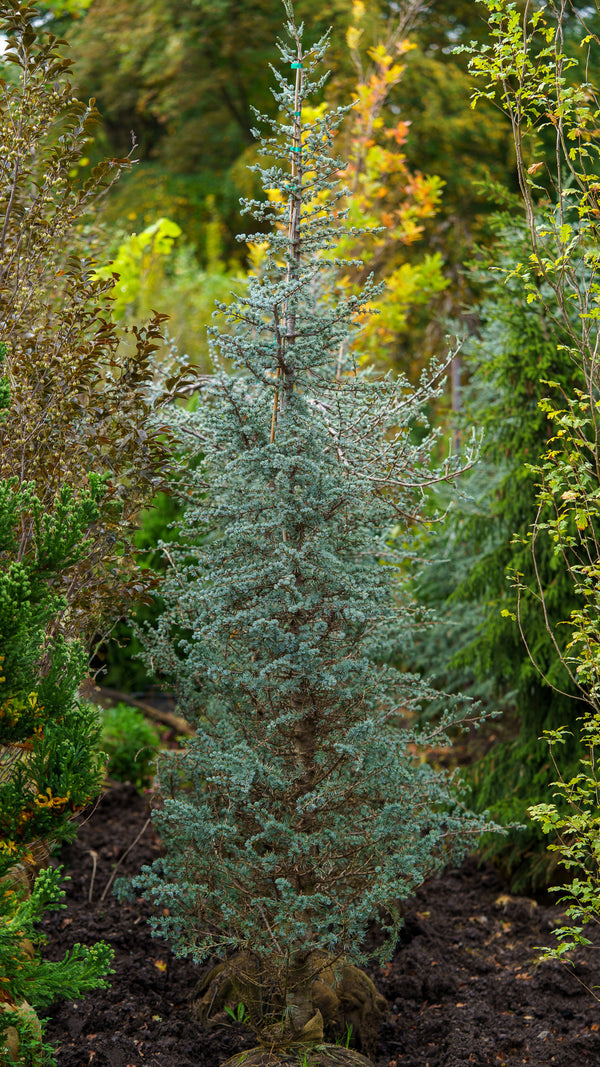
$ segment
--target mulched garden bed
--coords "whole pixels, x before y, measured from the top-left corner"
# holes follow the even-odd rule
[[[479,869],[472,859],[457,870],[449,869],[429,881],[409,905],[400,944],[391,964],[370,972],[389,1004],[389,1015],[381,1030],[376,1067],[465,1067],[469,1064],[544,1067],[581,1067],[600,1064],[600,1005],[565,968],[557,964],[535,965],[536,946],[552,943],[551,928],[563,921],[558,908],[509,896],[492,868]],[[150,910],[143,901],[121,905],[106,887],[119,861],[130,848],[117,873],[130,876],[157,856],[161,847],[148,820],[148,800],[126,785],[110,789],[81,826],[76,841],[63,849],[61,860],[68,874],[66,908],[49,915],[42,924],[49,941],[45,955],[58,959],[71,944],[108,940],[116,952],[111,989],[93,991],[82,1001],[55,1004],[46,1035],[55,1044],[58,1067],[217,1067],[238,1050],[252,1046],[252,1039],[232,1028],[206,1030],[189,1017],[189,999],[201,972],[187,961],[173,958],[165,941],[151,937],[145,920]],[[600,981],[600,933],[596,944],[579,959],[577,973],[589,987]]]

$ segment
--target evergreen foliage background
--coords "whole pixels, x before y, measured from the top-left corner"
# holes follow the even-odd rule
[[[518,570],[525,584],[533,582],[533,560],[526,539],[535,516],[536,474],[529,468],[545,450],[551,430],[545,414],[538,405],[550,379],[569,389],[577,382],[577,370],[568,354],[558,348],[564,337],[541,305],[529,302],[519,279],[507,277],[512,266],[529,255],[525,225],[514,222],[514,213],[495,216],[496,242],[492,253],[482,250],[473,268],[475,288],[484,287],[486,297],[474,308],[475,331],[462,346],[463,365],[469,381],[463,392],[462,432],[474,424],[484,432],[478,465],[462,483],[443,528],[430,537],[425,550],[429,561],[417,583],[417,595],[440,619],[417,640],[416,657],[407,661],[420,670],[436,663],[434,677],[447,689],[469,693],[491,709],[502,708],[505,717],[494,728],[502,740],[469,772],[472,802],[478,810],[487,810],[503,825],[512,822],[523,826],[504,837],[492,836],[482,844],[483,855],[494,858],[517,892],[530,891],[547,883],[549,858],[540,831],[527,820],[527,807],[545,797],[553,774],[545,747],[538,742],[543,730],[573,721],[579,710],[570,696],[576,693],[555,651],[540,605],[530,601],[524,608],[522,621],[531,653],[547,678],[545,683],[532,662],[514,620],[516,593],[510,574]],[[548,543],[537,561],[549,616],[557,624],[577,603],[569,577]],[[564,753],[574,766],[577,753],[573,742]]]

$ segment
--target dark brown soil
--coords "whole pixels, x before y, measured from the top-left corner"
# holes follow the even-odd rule
[[[409,906],[400,945],[391,964],[369,972],[390,1004],[389,1017],[382,1027],[376,1067],[465,1067],[469,1065],[582,1067],[600,1064],[600,1005],[565,968],[557,964],[535,965],[536,946],[552,943],[551,928],[562,921],[559,909],[507,896],[493,869],[479,870],[472,860],[458,870],[448,870],[425,885]],[[150,911],[143,901],[124,906],[109,892],[100,899],[117,863],[139,834],[148,816],[147,801],[127,785],[110,790],[81,828],[76,842],[63,850],[62,860],[69,875],[67,909],[51,914],[43,923],[49,942],[45,955],[57,959],[75,942],[90,944],[103,938],[115,949],[115,972],[109,991],[96,990],[82,1001],[55,1004],[46,1035],[55,1044],[60,1067],[217,1067],[237,1051],[254,1045],[252,1039],[233,1029],[206,1030],[190,1019],[188,1001],[200,973],[194,965],[172,957],[166,942],[151,937],[145,920]],[[149,824],[118,870],[119,875],[130,875],[157,855],[160,846]],[[600,935],[578,964],[578,975],[590,986],[600,980]]]

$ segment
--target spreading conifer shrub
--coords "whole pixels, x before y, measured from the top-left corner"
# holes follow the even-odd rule
[[[66,603],[60,591],[64,570],[84,557],[90,546],[84,535],[101,514],[103,487],[92,475],[89,491],[77,495],[64,487],[50,507],[43,507],[31,485],[19,485],[16,479],[0,480],[0,975],[2,982],[0,1004],[0,1056],[25,1065],[43,1063],[43,1031],[35,1012],[59,996],[77,997],[103,983],[113,952],[104,943],[87,948],[78,944],[58,963],[43,960],[37,947],[43,939],[35,925],[46,909],[59,906],[64,892],[60,887],[61,869],[39,869],[49,864],[49,845],[75,836],[73,815],[98,795],[104,763],[94,748],[100,730],[96,710],[79,702],[76,694],[86,671],[86,649],[52,630]],[[0,380],[0,419],[10,407],[10,392],[6,378]],[[36,532],[22,552],[22,531],[29,526]]]
[[[326,81],[315,73],[326,51],[327,38],[305,51],[288,6],[290,44],[279,46],[293,80],[279,75],[276,97],[282,117],[262,143],[268,162],[259,170],[265,188],[277,192],[268,202],[249,202],[246,208],[274,225],[261,275],[249,280],[247,292],[224,311],[232,331],[212,334],[215,373],[195,411],[177,413],[181,443],[204,459],[189,476],[182,542],[169,548],[171,564],[161,591],[166,607],[156,628],[146,631],[146,659],[176,682],[180,710],[197,729],[180,754],[163,753],[159,762],[161,805],[155,819],[167,853],[134,883],[162,909],[155,929],[172,940],[175,951],[199,961],[214,953],[226,959],[229,979],[262,1046],[249,1063],[289,1063],[302,1052],[311,1064],[363,1062],[355,1052],[323,1045],[324,1019],[313,1001],[313,982],[324,968],[363,959],[367,924],[378,920],[385,934],[381,957],[391,951],[401,922],[401,903],[432,871],[460,858],[474,845],[485,823],[462,805],[454,776],[433,769],[413,753],[432,738],[396,724],[429,693],[419,677],[403,675],[384,665],[391,639],[401,643],[412,622],[398,576],[410,557],[412,533],[430,484],[457,474],[450,461],[435,471],[429,463],[434,437],[423,430],[423,408],[436,392],[439,368],[423,376],[418,386],[359,367],[346,344],[377,291],[368,281],[361,294],[337,299],[330,261],[323,256],[347,230],[338,216],[343,162],[331,155],[332,137],[345,112],[342,108],[303,122],[303,105]],[[386,536],[391,525],[401,523],[406,535],[391,548]],[[209,530],[213,536],[200,546],[197,535]]]

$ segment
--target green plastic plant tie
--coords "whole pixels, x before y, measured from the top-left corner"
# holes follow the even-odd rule
[[[301,146],[290,146],[290,150],[293,152],[301,152],[302,150]]]
[[[291,63],[291,68],[294,69],[302,69],[304,64],[300,61],[294,61],[292,62]]]

